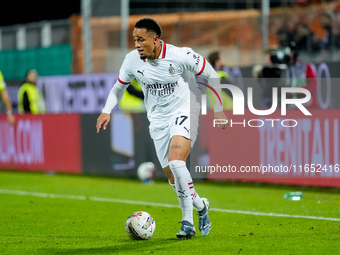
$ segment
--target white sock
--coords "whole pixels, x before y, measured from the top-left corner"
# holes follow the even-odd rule
[[[191,191],[190,187],[193,187],[192,183],[192,179],[184,161],[177,160],[169,161],[169,165],[172,172],[174,176],[176,189],[182,211],[182,220],[189,221],[192,225],[193,223],[193,201],[191,193]]]
[[[204,206],[203,202],[199,195],[197,193],[194,187],[191,189],[190,190],[193,201],[193,205],[197,211],[199,211],[203,210]],[[169,183],[173,188],[177,195],[177,192],[175,184],[171,184],[169,180]]]
[[[189,187],[191,194],[193,202],[193,205],[197,211],[199,211],[203,210],[204,206],[203,202],[199,195],[197,193],[195,189],[192,181],[191,180],[191,185],[189,182]]]

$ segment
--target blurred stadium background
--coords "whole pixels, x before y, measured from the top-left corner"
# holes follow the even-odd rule
[[[340,1],[304,0],[261,1],[257,0],[228,1],[214,0],[179,1],[153,0],[146,1],[138,0],[123,1],[97,0],[73,1],[73,8],[66,19],[45,15],[43,19],[17,24],[7,24],[0,27],[0,68],[5,78],[14,108],[17,109],[17,92],[27,70],[35,67],[39,74],[38,86],[43,93],[47,108],[47,114],[38,116],[18,115],[14,128],[7,123],[5,114],[0,115],[0,170],[45,171],[131,177],[136,178],[137,168],[142,162],[151,161],[158,165],[157,177],[165,178],[156,158],[153,146],[148,133],[148,124],[145,113],[128,113],[118,110],[114,111],[109,132],[95,133],[96,118],[101,111],[109,91],[116,80],[123,56],[134,47],[130,37],[135,22],[142,17],[148,16],[156,19],[164,29],[162,38],[166,43],[190,47],[205,57],[214,50],[220,51],[233,82],[245,92],[247,87],[254,87],[258,92],[254,94],[254,106],[261,107],[262,103],[261,87],[257,83],[246,81],[252,77],[252,70],[255,65],[267,63],[265,51],[273,45],[284,48],[291,40],[297,41],[301,59],[312,63],[319,76],[318,85],[318,107],[312,110],[313,117],[308,118],[298,115],[295,110],[291,110],[292,116],[300,118],[306,127],[296,136],[303,137],[303,142],[296,144],[282,138],[286,134],[278,128],[268,132],[268,137],[277,137],[273,140],[260,140],[260,130],[244,136],[244,131],[240,130],[228,138],[231,144],[239,144],[234,153],[224,149],[225,153],[235,160],[234,164],[241,164],[248,155],[252,155],[248,164],[258,165],[269,163],[334,165],[339,164],[339,112],[340,102],[337,98],[340,93],[337,81],[340,65]],[[333,171],[319,174],[303,173],[287,179],[277,175],[272,179],[253,176],[254,181],[327,186],[340,186],[339,173]],[[198,143],[202,150],[212,153],[205,138]],[[270,161],[269,150],[275,151],[276,161]],[[294,147],[293,154],[302,155],[296,159],[286,151]],[[211,159],[211,163],[218,162],[219,158]],[[67,8],[62,0],[60,8]],[[208,132],[214,142],[213,132]],[[225,148],[220,143],[217,148]]]

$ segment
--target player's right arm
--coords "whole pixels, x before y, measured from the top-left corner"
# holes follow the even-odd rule
[[[116,106],[123,96],[126,89],[128,85],[121,83],[118,78],[117,82],[115,84],[111,90],[108,96],[105,106],[102,110],[102,112],[98,118],[96,127],[97,129],[97,133],[99,133],[100,129],[102,129],[106,130],[107,125],[110,121],[110,116],[112,109]]]
[[[129,64],[126,56],[124,61],[120,70],[118,79],[111,90],[109,94],[105,105],[100,115],[97,120],[96,129],[97,127],[97,133],[99,133],[100,129],[102,129],[106,130],[106,128],[110,121],[110,115],[113,109],[119,102],[123,96],[125,91],[131,82],[134,78],[134,77],[130,71]]]

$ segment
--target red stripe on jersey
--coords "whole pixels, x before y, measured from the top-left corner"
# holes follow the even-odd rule
[[[188,188],[190,188],[191,189],[195,187],[192,186]]]
[[[121,83],[126,85],[132,83],[130,82],[126,82],[122,81],[118,76],[118,81]]]
[[[204,70],[206,61],[204,57],[203,59],[203,65],[199,73],[195,74],[198,75],[200,75],[203,71]]]
[[[163,47],[162,58],[165,58],[166,46],[164,42],[163,43]]]
[[[188,185],[192,185],[194,183],[192,182],[190,183],[188,183]]]

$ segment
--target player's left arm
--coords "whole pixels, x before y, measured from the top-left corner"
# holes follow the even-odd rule
[[[186,69],[192,71],[195,75],[199,75],[206,79],[216,92],[218,94],[212,93],[217,103],[214,106],[214,119],[223,119],[227,120],[227,124],[222,124],[218,126],[224,129],[229,126],[229,122],[226,116],[223,111],[223,107],[222,96],[221,88],[216,86],[220,84],[219,76],[215,70],[205,58],[192,50],[193,49],[187,48],[183,48],[186,49],[186,54],[184,54],[184,64]]]
[[[213,86],[217,93],[219,97],[219,98],[214,100],[216,100],[216,105],[214,105],[214,119],[222,119],[227,120],[225,124],[219,124],[218,126],[223,129],[230,126],[229,121],[224,112],[223,113],[223,108],[222,95],[221,88],[215,86],[220,84],[220,80],[218,75],[214,69],[210,64],[209,62],[205,61],[205,66],[203,71],[200,75],[204,78],[208,80],[211,85]],[[217,97],[214,93],[212,94]]]

